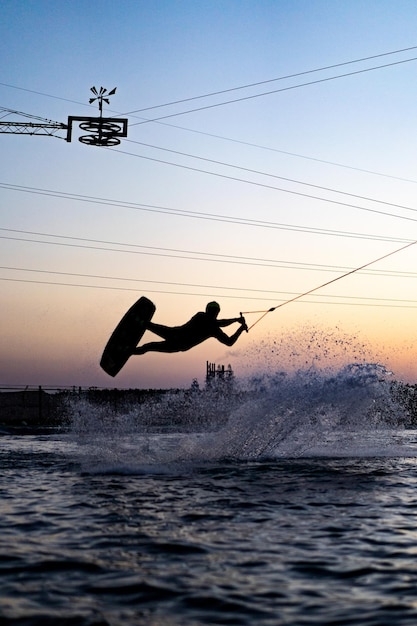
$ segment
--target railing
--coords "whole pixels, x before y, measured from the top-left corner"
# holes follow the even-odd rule
[[[87,390],[91,387],[71,386],[64,386],[42,385],[23,385],[19,384],[13,385],[0,384],[0,393],[3,392],[31,391],[56,392],[70,392],[79,393]]]

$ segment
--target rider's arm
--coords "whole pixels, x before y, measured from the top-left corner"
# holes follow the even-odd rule
[[[245,322],[243,322],[236,332],[232,335],[230,337],[223,332],[219,327],[214,336],[218,341],[230,347],[235,343],[244,330],[248,331],[248,329]]]
[[[235,323],[245,324],[245,320],[243,316],[240,316],[242,317],[227,319],[223,319],[217,320],[217,323],[219,327],[225,327]]]

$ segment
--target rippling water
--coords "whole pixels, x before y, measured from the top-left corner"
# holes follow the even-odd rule
[[[389,401],[385,382],[362,372],[344,372],[335,377],[294,380],[279,384],[272,380],[257,395],[232,409],[225,425],[212,432],[152,433],[133,420],[134,411],[117,417],[108,410],[76,404],[68,431],[49,435],[3,436],[0,440],[0,568],[1,574],[0,615],[2,624],[149,626],[216,624],[268,625],[415,624],[417,619],[417,475],[416,470],[417,432],[403,428],[401,410]]]

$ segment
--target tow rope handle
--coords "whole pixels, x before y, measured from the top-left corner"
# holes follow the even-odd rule
[[[245,320],[246,330],[247,334],[249,331],[248,327],[247,326],[247,325]],[[244,313],[240,312],[240,317],[243,318],[243,314]]]
[[[247,328],[246,332],[248,332],[257,324],[270,312],[272,312],[281,305],[278,305],[267,310],[255,311],[249,311],[244,313],[249,313],[251,314],[256,313],[260,313],[262,314],[251,326]],[[241,311],[239,316],[243,317],[243,313]]]

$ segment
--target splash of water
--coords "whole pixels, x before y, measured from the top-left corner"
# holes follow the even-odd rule
[[[289,375],[281,372],[277,375],[265,375],[254,380],[255,390],[253,399],[246,403],[233,413],[223,431],[223,439],[219,442],[218,451],[226,455],[231,454],[239,458],[288,457],[310,455],[314,449],[331,444],[330,454],[336,455],[354,453],[353,440],[402,428],[407,417],[404,410],[391,393],[390,373],[382,366],[377,364],[350,364],[333,373],[313,369],[297,371]]]
[[[249,378],[231,391],[225,386],[201,392],[180,391],[164,394],[139,405],[135,404],[118,412],[108,406],[98,406],[80,399],[72,407],[72,432],[82,451],[84,466],[99,471],[153,471],[196,462],[216,462],[220,460],[256,460],[268,458],[290,458],[323,454],[335,456],[380,455],[399,455],[398,447],[393,446],[393,436],[405,425],[407,414],[392,392],[389,372],[382,365],[353,363],[332,372],[312,368],[293,372],[263,373]]]

